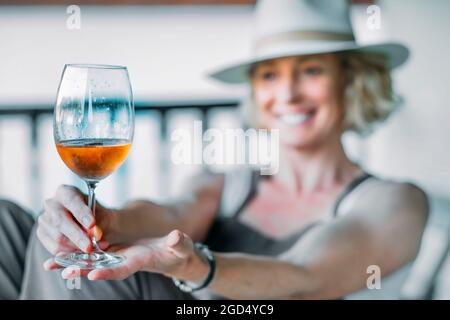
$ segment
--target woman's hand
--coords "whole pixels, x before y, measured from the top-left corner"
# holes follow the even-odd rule
[[[58,188],[54,197],[45,201],[44,206],[44,212],[38,219],[38,223],[37,236],[44,246],[50,253],[55,254],[59,252],[68,252],[81,250],[88,253],[92,250],[91,235],[95,236],[101,249],[106,249],[112,241],[113,236],[111,231],[115,215],[113,210],[107,209],[98,204],[96,206],[96,218],[86,204],[86,196],[80,192],[77,188],[70,186],[63,185]]]
[[[105,269],[93,270],[81,270],[71,267],[65,268],[62,273],[62,277],[67,279],[79,276],[86,276],[91,280],[121,280],[125,279],[139,271],[144,271],[158,273],[173,277],[191,281],[200,281],[205,278],[208,272],[209,266],[206,260],[199,255],[194,248],[192,240],[185,234],[178,230],[174,230],[166,236],[161,238],[140,241],[130,246],[113,246],[109,250],[125,257],[125,261],[117,267]],[[44,263],[44,267],[48,270],[62,268],[55,263],[53,257]]]

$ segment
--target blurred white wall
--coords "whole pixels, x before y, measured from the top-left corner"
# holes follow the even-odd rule
[[[128,66],[137,99],[219,98],[242,95],[243,89],[224,86],[207,79],[204,73],[212,68],[246,55],[249,48],[251,6],[205,6],[177,7],[149,6],[81,7],[81,30],[68,30],[66,7],[0,7],[0,37],[1,41],[0,60],[0,104],[28,102],[53,102],[63,65],[72,62],[123,64]],[[412,180],[430,192],[443,198],[450,198],[450,148],[446,146],[450,131],[446,122],[450,115],[446,100],[446,87],[450,79],[450,62],[444,55],[450,49],[449,38],[450,22],[448,16],[450,1],[395,0],[379,2],[381,7],[381,30],[369,30],[365,25],[367,15],[363,9],[353,15],[359,38],[365,42],[382,38],[400,40],[411,48],[412,55],[408,63],[394,72],[395,86],[405,99],[405,105],[368,139],[349,139],[348,150],[370,170],[383,176]],[[17,131],[20,120],[11,121],[4,119],[0,123],[2,132],[1,145],[0,192],[31,205],[25,186],[29,169],[25,160],[15,161],[14,157],[26,158],[25,151],[18,149],[28,144],[26,133]],[[137,131],[157,131],[157,120],[147,120],[156,126],[154,130],[142,123]],[[47,128],[43,140],[51,143],[50,132]],[[47,196],[54,184],[41,190]],[[43,160],[49,168],[54,168],[50,160]],[[19,169],[13,173],[10,169],[12,164]],[[17,132],[16,138],[10,136]]]
[[[242,57],[248,52],[251,7],[247,6],[81,6],[81,30],[68,30],[66,23],[71,14],[66,13],[67,6],[0,6],[0,107],[8,107],[9,103],[27,105],[53,103],[63,67],[67,63],[93,63],[126,65],[129,71],[136,100],[220,99],[241,96],[243,89],[222,86],[206,77],[207,72],[231,59]],[[15,200],[34,211],[39,211],[42,199],[52,196],[56,187],[63,182],[84,187],[78,178],[70,173],[61,161],[54,148],[50,117],[43,117],[40,121],[39,135],[40,149],[38,153],[41,185],[31,187],[30,146],[29,125],[28,118],[14,117],[0,117],[0,195]],[[193,166],[173,168],[169,178],[159,171],[160,155],[165,150],[159,143],[160,120],[154,113],[137,118],[135,140],[128,162],[128,189],[118,185],[117,172],[98,187],[99,200],[110,205],[120,205],[128,198],[141,198],[164,199],[164,195],[159,184],[162,180],[179,192],[180,181],[199,167]],[[176,126],[193,119],[193,114],[172,117]]]
[[[450,199],[450,145],[448,139],[450,135],[450,110],[448,100],[448,94],[450,79],[450,60],[447,55],[450,50],[450,1],[444,0],[423,1],[419,0],[385,0],[381,2],[382,12],[382,27],[387,39],[400,40],[411,49],[410,61],[395,73],[395,86],[405,100],[404,106],[368,140],[367,166],[376,172],[391,177],[412,179],[435,196]]]
[[[419,0],[383,0],[378,2],[381,9],[381,27],[378,31],[366,28],[367,6],[361,6],[357,12],[355,21],[358,26],[357,34],[362,41],[374,41],[383,39],[402,42],[410,48],[411,54],[409,61],[393,73],[395,88],[405,101],[403,106],[383,124],[367,139],[352,139],[354,150],[358,151],[366,167],[379,175],[395,179],[412,181],[426,190],[430,199],[430,213],[429,222],[424,234],[421,249],[401,295],[406,298],[424,298],[429,291],[431,278],[436,272],[435,298],[448,300],[450,289],[449,256],[438,273],[437,267],[449,246],[450,236],[450,148],[448,142],[450,135],[450,110],[447,100],[450,77],[450,61],[447,56],[450,49],[450,1],[446,0],[423,1]],[[370,294],[360,294],[358,298],[371,298]]]
[[[192,97],[196,98],[229,95],[228,90],[207,79],[204,75],[207,71],[231,59],[244,55],[248,51],[249,17],[251,7],[243,6],[81,6],[81,30],[69,30],[66,25],[67,20],[71,15],[66,12],[67,6],[27,6],[13,7],[0,6],[0,37],[1,41],[0,60],[1,64],[0,81],[0,104],[9,101],[53,101],[64,64],[69,63],[93,63],[127,65],[135,93],[138,98],[157,98]]]

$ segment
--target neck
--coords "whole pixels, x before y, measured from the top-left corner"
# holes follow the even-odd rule
[[[316,148],[299,149],[288,147],[281,148],[280,157],[280,168],[278,173],[274,178],[294,193],[309,194],[313,192],[327,191],[341,186],[349,182],[362,173],[362,170],[348,159],[346,155],[339,137],[338,138]]]

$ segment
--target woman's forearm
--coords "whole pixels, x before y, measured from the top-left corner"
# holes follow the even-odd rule
[[[168,206],[163,206],[147,201],[134,201],[131,202],[123,208],[114,212],[116,216],[110,230],[116,243],[136,241],[143,238],[156,237],[162,236],[174,229],[183,229],[182,220],[172,207]]]
[[[306,270],[300,266],[287,262],[265,257],[243,254],[236,254],[215,254],[217,267],[215,277],[209,287],[212,291],[231,299],[283,299],[298,298],[303,296],[307,296],[316,289],[316,283]]]
[[[112,234],[115,242],[128,242],[151,237],[159,237],[164,235],[175,229],[181,230],[187,234],[195,241],[202,241],[206,235],[213,220],[218,210],[220,202],[220,198],[223,182],[223,176],[219,175],[201,175],[192,179],[189,186],[189,197],[167,205],[160,205],[149,201],[141,200],[131,202],[122,209],[114,211],[115,217],[110,228]]]
[[[116,211],[116,217],[113,221],[112,231],[114,242],[130,242],[145,238],[160,237],[167,234],[174,229],[178,229],[189,235],[195,241],[202,241],[206,235],[217,211],[217,202],[214,198],[210,199],[206,195],[198,194],[194,200],[175,203],[168,205],[161,205],[148,201],[141,200],[132,202],[122,209]]]

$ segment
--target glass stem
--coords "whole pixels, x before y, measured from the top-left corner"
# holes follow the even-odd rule
[[[95,195],[95,190],[98,182],[92,181],[87,181],[88,193],[88,206],[90,209],[95,219],[96,214],[95,213],[96,202]],[[92,232],[92,236],[91,240],[93,245],[93,252],[101,251],[97,243],[94,232]]]

